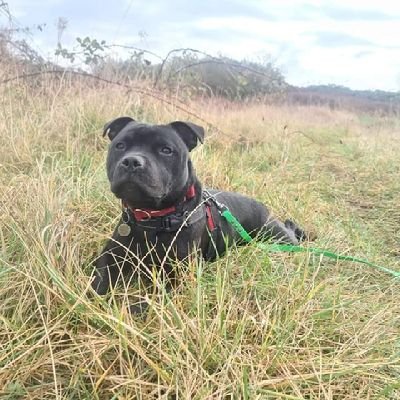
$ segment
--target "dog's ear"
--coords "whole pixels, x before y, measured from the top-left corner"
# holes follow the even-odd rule
[[[197,146],[199,140],[203,144],[205,131],[202,127],[192,123],[188,122],[179,121],[175,121],[169,124],[178,134],[187,146],[190,151]]]
[[[103,129],[103,137],[107,134],[110,140],[113,140],[118,134],[127,124],[131,122],[135,122],[134,118],[128,117],[119,117],[105,124],[104,128]]]

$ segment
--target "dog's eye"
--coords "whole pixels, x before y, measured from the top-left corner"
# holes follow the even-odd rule
[[[170,147],[166,146],[165,146],[161,148],[161,152],[166,155],[168,155],[172,154],[172,149]]]
[[[116,143],[115,147],[120,150],[123,150],[125,148],[125,144],[123,142],[120,142]]]

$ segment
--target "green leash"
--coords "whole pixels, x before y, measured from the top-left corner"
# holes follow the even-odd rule
[[[339,255],[333,252],[312,247],[306,248],[301,246],[285,244],[277,244],[257,243],[257,247],[272,252],[293,252],[291,253],[309,252],[318,255],[327,257],[336,260],[341,260],[361,263],[389,274],[396,278],[400,278],[400,271],[396,271],[370,262],[366,260],[350,256],[343,255]],[[215,199],[215,197],[206,192],[207,196],[214,202],[219,212],[235,230],[240,235],[243,240],[249,243],[252,242],[252,238],[226,206]]]
[[[343,255],[339,255],[333,252],[312,247],[306,248],[299,246],[283,244],[272,244],[258,243],[257,246],[265,249],[271,252],[309,252],[317,255],[321,255],[336,260],[342,260],[360,263],[374,268],[389,274],[396,278],[400,278],[400,271],[396,271],[370,262],[366,260],[350,256]]]

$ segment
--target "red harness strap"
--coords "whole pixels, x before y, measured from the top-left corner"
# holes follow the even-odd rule
[[[206,216],[207,226],[210,232],[211,232],[216,228],[210,205],[206,203]]]

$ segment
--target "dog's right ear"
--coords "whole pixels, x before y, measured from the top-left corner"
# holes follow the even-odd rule
[[[129,117],[119,117],[105,124],[104,128],[103,129],[103,137],[107,134],[110,140],[113,140],[118,134],[128,123],[132,122],[136,122],[133,118]]]

